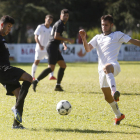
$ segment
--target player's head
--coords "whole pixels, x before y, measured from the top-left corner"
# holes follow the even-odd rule
[[[101,27],[104,34],[108,34],[111,33],[112,28],[114,24],[113,23],[113,17],[110,15],[105,15],[101,17]]]
[[[51,25],[53,21],[53,16],[51,15],[46,15],[45,20],[45,24]]]
[[[69,10],[67,9],[63,9],[62,11],[61,9],[60,18],[64,23],[64,24],[68,21],[69,17]]]
[[[4,15],[6,16],[1,17],[0,22],[0,34],[3,36],[7,35],[11,30],[12,27],[15,22],[13,18],[8,15]]]

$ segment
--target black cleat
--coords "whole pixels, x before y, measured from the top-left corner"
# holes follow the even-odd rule
[[[36,87],[38,82],[36,81],[38,80],[34,80],[32,83],[32,87],[34,91],[35,93],[36,91]]]
[[[56,85],[55,89],[53,90],[58,91],[64,91],[60,85]]]
[[[17,125],[14,126],[13,124],[12,128],[15,129],[27,129],[21,124]]]
[[[112,94],[112,95],[114,99],[116,102],[119,101],[120,93],[121,92],[117,91]]]

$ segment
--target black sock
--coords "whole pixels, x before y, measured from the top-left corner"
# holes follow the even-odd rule
[[[60,66],[58,73],[57,80],[57,84],[60,84],[62,80],[64,74],[65,68],[61,68]]]
[[[21,116],[22,116],[23,109],[24,103],[24,99],[25,99],[28,92],[28,90],[31,84],[31,82],[26,81],[25,80],[22,84],[18,98],[16,103],[15,108],[19,111]]]
[[[48,74],[52,72],[51,68],[48,68],[43,71],[42,72],[38,77],[37,80],[39,81],[46,77]]]

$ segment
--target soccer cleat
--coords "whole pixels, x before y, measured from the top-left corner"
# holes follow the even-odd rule
[[[56,85],[55,89],[53,90],[58,91],[64,91],[60,85]]]
[[[52,76],[48,79],[51,80],[58,80],[53,76]]]
[[[32,83],[32,87],[34,91],[35,93],[36,91],[36,87],[38,82],[36,81],[38,80],[34,80]]]
[[[13,124],[12,128],[15,129],[27,129],[21,124],[17,125],[14,126]]]
[[[119,101],[120,93],[121,92],[117,91],[112,94],[112,95],[114,99],[116,102]]]
[[[119,125],[120,124],[120,120],[121,122],[125,117],[124,113],[123,115],[122,113],[120,118],[114,118],[115,122],[114,125]]]
[[[15,118],[19,123],[22,123],[22,118],[19,112],[15,107],[14,105],[11,110],[13,111]]]

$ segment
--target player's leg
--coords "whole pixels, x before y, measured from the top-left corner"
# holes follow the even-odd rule
[[[33,86],[33,90],[36,91],[37,83],[41,80],[45,78],[48,74],[54,71],[55,65],[57,61],[57,50],[50,47],[47,48],[48,56],[48,65],[49,63],[48,67],[49,68],[47,68],[41,72],[39,76],[38,75],[37,79],[32,82]]]
[[[39,65],[40,60],[35,60],[32,66],[32,69],[31,74],[33,78],[34,81],[35,79],[35,74],[37,69],[38,63]]]
[[[105,71],[107,81],[111,90],[111,93],[115,101],[119,101],[119,98],[120,94],[117,90],[116,92],[116,84],[114,76],[114,65],[110,64],[106,64],[103,70],[104,70],[104,73]]]
[[[23,112],[24,101],[26,97],[30,86],[32,82],[32,78],[31,75],[27,74],[29,73],[24,72],[21,76],[19,80],[19,81],[23,81],[22,86],[21,84],[21,88],[19,92],[19,93],[15,107],[16,110],[14,111],[18,110],[19,112]],[[22,122],[22,118],[20,113],[19,120],[17,121]]]
[[[33,89],[36,93],[36,88],[39,81],[43,79],[50,73],[53,71],[54,71],[55,65],[49,65],[48,68],[47,68],[41,72],[39,76],[38,75],[37,79],[32,82],[33,86]]]
[[[50,75],[49,80],[57,80],[54,76],[54,72],[51,72]]]
[[[125,115],[120,112],[117,102],[115,102],[111,94],[111,92],[110,87],[105,87],[107,88],[101,88],[104,94],[105,99],[110,105],[115,115],[115,125],[119,125],[121,120],[123,120],[125,117]]]
[[[34,81],[35,79],[35,73],[37,69],[37,67],[40,62],[40,60],[44,59],[45,55],[45,53],[41,51],[35,51],[35,60],[32,66],[32,69],[31,74],[33,78]]]
[[[58,71],[57,80],[57,85],[56,83],[55,91],[63,91],[62,87],[61,86],[61,82],[63,78],[65,69],[66,69],[66,64],[60,52],[58,52],[58,61],[57,62],[60,67]]]
[[[20,124],[15,118],[14,116],[14,120],[12,128],[15,129],[24,129],[26,127],[22,127],[24,126]],[[16,98],[16,103],[19,95],[20,89],[20,87],[16,89],[12,92],[14,94]],[[22,118],[23,111],[23,108],[19,110],[19,112]],[[15,109],[15,105],[13,108],[12,106],[12,111],[14,107]]]

